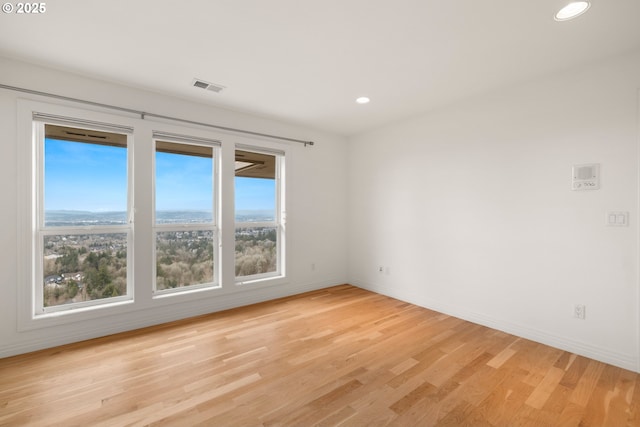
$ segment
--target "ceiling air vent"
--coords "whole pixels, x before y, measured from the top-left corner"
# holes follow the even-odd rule
[[[199,79],[195,78],[193,82],[193,86],[196,87],[204,89],[218,93],[222,91],[225,87],[225,86],[220,85],[204,81],[204,80]]]

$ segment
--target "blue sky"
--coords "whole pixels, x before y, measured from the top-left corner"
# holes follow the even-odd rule
[[[46,210],[118,211],[126,211],[127,165],[126,152],[124,148],[46,139],[45,144],[45,178],[44,189]]]
[[[236,211],[249,210],[267,210],[275,212],[275,187],[274,180],[270,179],[236,177],[235,181]]]
[[[127,165],[126,152],[124,148],[46,139],[45,144],[45,210],[126,211]],[[209,158],[166,153],[156,153],[156,205],[158,210],[210,210],[212,205],[212,162]],[[275,210],[275,186],[273,180],[249,178],[236,178],[236,210]]]
[[[213,184],[212,180],[213,166],[210,158],[158,152],[156,156],[156,209],[161,210],[211,210],[213,205]]]

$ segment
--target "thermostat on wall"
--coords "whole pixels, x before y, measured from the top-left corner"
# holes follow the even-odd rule
[[[596,190],[600,188],[600,164],[583,164],[581,165],[574,165],[572,171],[572,190],[576,191],[587,190]]]

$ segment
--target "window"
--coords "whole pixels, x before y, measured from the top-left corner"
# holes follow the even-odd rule
[[[157,294],[212,285],[217,282],[215,272],[217,246],[215,189],[216,153],[218,143],[199,139],[166,135],[155,133],[155,290]]]
[[[36,220],[36,266],[35,313],[39,314],[127,299],[131,299],[131,255],[132,231],[130,221],[130,171],[129,148],[130,130],[97,123],[73,123],[38,116],[34,122],[37,163]]]
[[[118,324],[120,315],[144,310],[151,317],[161,318],[162,308],[178,304],[178,309],[189,313],[191,302],[234,293],[237,284],[278,285],[286,282],[285,255],[284,152],[267,142],[261,147],[222,142],[210,131],[135,118],[20,99],[18,103],[18,136],[23,143],[18,146],[19,174],[18,187],[19,209],[17,229],[25,238],[19,239],[18,292],[18,329],[30,330],[102,318],[106,328]],[[199,308],[209,304],[203,300]]]
[[[235,279],[240,282],[284,275],[283,257],[284,249],[283,193],[281,186],[283,170],[283,156],[281,152],[256,150],[249,147],[235,150],[235,219],[236,223],[235,242]]]

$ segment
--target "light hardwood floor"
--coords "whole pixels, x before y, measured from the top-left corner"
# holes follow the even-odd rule
[[[182,426],[335,426],[464,426],[640,426],[640,379],[638,374],[356,288],[344,285],[274,301],[0,360],[0,425],[121,426],[127,425]]]

